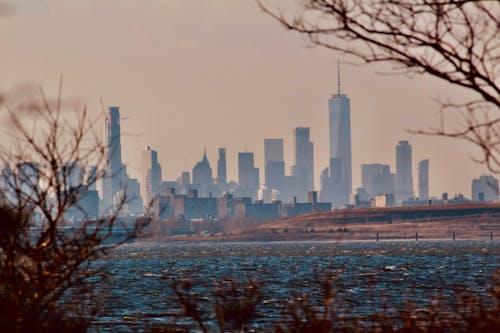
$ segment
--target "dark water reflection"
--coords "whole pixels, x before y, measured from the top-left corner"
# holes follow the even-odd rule
[[[245,281],[252,280],[262,284],[263,300],[259,309],[260,317],[256,322],[257,331],[271,329],[270,322],[281,315],[285,301],[295,296],[306,295],[314,300],[321,300],[320,276],[336,275],[337,311],[357,316],[379,312],[384,305],[394,310],[410,301],[417,307],[426,307],[430,300],[439,296],[451,300],[458,291],[470,291],[476,293],[485,293],[492,272],[500,266],[500,241],[401,241],[396,242],[184,242],[138,242],[121,246],[106,261],[111,277],[103,295],[104,301],[103,314],[98,320],[95,330],[130,330],[124,323],[136,323],[147,319],[151,321],[171,321],[179,311],[171,285],[173,279],[191,279],[196,285],[195,292],[206,297],[208,305],[212,287],[223,279],[229,278]]]

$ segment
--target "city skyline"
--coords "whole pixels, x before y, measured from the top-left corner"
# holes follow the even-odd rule
[[[9,92],[16,84],[31,81],[39,81],[50,96],[54,97],[59,73],[64,75],[64,96],[82,98],[94,115],[100,114],[99,96],[106,105],[118,104],[123,117],[122,158],[131,177],[139,178],[140,150],[149,145],[157,149],[165,180],[173,180],[199,160],[201,148],[206,147],[208,158],[215,169],[218,147],[225,147],[227,151],[227,175],[229,180],[237,180],[237,153],[246,149],[255,153],[255,164],[261,171],[260,183],[263,183],[264,158],[262,140],[267,137],[284,138],[284,159],[287,166],[294,164],[293,127],[311,127],[311,140],[315,146],[315,188],[319,190],[319,174],[328,163],[328,128],[325,116],[325,102],[336,90],[336,54],[326,50],[305,48],[301,38],[283,30],[258,10],[253,1],[237,3],[226,1],[196,6],[177,1],[139,5],[129,1],[89,2],[82,4],[78,12],[63,1],[39,1],[35,9],[26,1],[20,10],[1,20],[4,32],[0,37],[5,48],[4,61],[0,66],[0,92]],[[401,140],[410,140],[415,151],[413,170],[417,168],[416,162],[425,157],[432,161],[429,177],[432,181],[430,196],[437,196],[444,192],[469,194],[471,179],[487,172],[484,167],[471,161],[476,152],[472,147],[455,140],[410,135],[404,130],[425,128],[439,124],[438,106],[431,98],[453,96],[462,92],[427,78],[388,77],[374,74],[388,71],[388,67],[366,66],[343,66],[343,88],[352,100],[352,155],[353,190],[361,184],[360,164],[378,163],[389,164],[395,171],[394,145]],[[342,57],[343,62],[352,61],[347,57]],[[17,38],[23,34],[22,44]]]

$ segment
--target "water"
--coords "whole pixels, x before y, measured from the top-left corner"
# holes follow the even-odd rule
[[[116,249],[106,261],[106,266],[112,277],[105,286],[103,313],[96,321],[94,330],[101,331],[131,330],[133,324],[142,325],[145,320],[156,322],[178,321],[175,315],[181,312],[172,287],[172,280],[190,279],[195,285],[193,292],[209,305],[214,285],[224,279],[235,279],[239,281],[255,281],[259,284],[262,294],[258,317],[254,324],[257,330],[271,329],[271,321],[280,317],[289,299],[306,295],[314,301],[321,301],[322,293],[319,281],[330,274],[335,277],[335,288],[337,295],[336,309],[349,315],[360,317],[381,311],[383,305],[395,310],[410,301],[417,308],[427,306],[430,300],[440,297],[451,300],[458,290],[482,294],[486,293],[491,273],[500,266],[500,241],[405,241],[385,242],[138,242],[124,245]]]

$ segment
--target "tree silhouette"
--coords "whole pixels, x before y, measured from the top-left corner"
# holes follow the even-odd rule
[[[43,90],[34,96],[29,90],[12,97],[7,95],[6,107],[9,113],[11,142],[1,145],[0,157],[4,164],[0,180],[0,314],[0,332],[85,331],[91,317],[97,309],[96,286],[103,279],[102,268],[95,260],[107,254],[112,247],[127,241],[136,236],[149,220],[137,220],[131,225],[124,224],[117,216],[126,198],[116,204],[112,213],[105,218],[98,218],[95,210],[89,210],[88,198],[98,194],[92,188],[101,178],[106,167],[106,147],[101,141],[96,130],[96,123],[100,118],[90,119],[86,108],[77,109],[74,114],[67,113],[61,95],[61,83],[58,98],[53,101],[45,97]],[[114,231],[116,226],[122,226],[122,231],[118,236]]]
[[[500,2],[483,0],[309,0],[295,1],[293,10],[282,8],[260,0],[256,0],[260,8],[288,29],[302,34],[310,45],[323,47],[352,56],[364,63],[391,63],[396,73],[410,75],[429,75],[449,83],[465,91],[473,92],[474,97],[465,101],[441,101],[441,122],[439,126],[426,130],[414,131],[416,133],[464,139],[478,146],[483,153],[478,162],[485,163],[493,172],[500,172],[500,128],[499,101],[500,90],[498,82],[500,75]],[[457,127],[449,130],[445,125],[445,116],[449,110],[460,113],[463,122]]]

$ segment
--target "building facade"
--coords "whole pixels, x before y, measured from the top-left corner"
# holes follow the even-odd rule
[[[142,151],[141,156],[141,168],[140,172],[141,176],[141,182],[140,187],[144,209],[144,211],[148,211],[152,204],[153,204],[153,200],[159,193],[162,176],[162,172],[160,164],[158,163],[158,159],[157,152],[148,146]]]
[[[116,195],[124,186],[122,157],[121,152],[121,140],[120,117],[120,110],[118,106],[110,106],[106,116],[106,141],[107,145],[106,158],[106,168],[103,180],[103,192],[102,196],[103,200],[103,204],[102,209],[106,212],[113,207],[113,199]]]
[[[202,160],[196,163],[192,171],[192,180],[194,187],[198,187],[199,192],[197,193],[201,197],[208,197],[211,192],[213,186],[212,171],[210,164],[206,155],[206,151],[205,149]]]
[[[412,198],[414,194],[413,189],[412,164],[412,148],[407,140],[401,140],[396,147],[396,170],[395,193],[395,199],[397,204],[400,204],[404,201]]]
[[[265,182],[266,190],[271,193],[274,190],[278,192],[278,196],[283,189],[283,185],[285,174],[284,149],[283,139],[264,139],[264,148]]]
[[[246,197],[251,197],[254,201],[257,197],[257,192],[259,188],[259,169],[254,166],[254,154],[250,152],[239,152],[238,155],[238,187],[236,192],[237,196]]]
[[[226,149],[224,148],[219,148],[218,152],[217,169],[217,178],[216,183],[219,188],[223,191],[224,191],[227,184],[227,170],[226,153]]]
[[[427,159],[420,161],[418,165],[418,191],[419,199],[424,201],[428,201],[429,199],[429,161],[430,160]]]
[[[307,191],[314,191],[314,146],[310,139],[310,128],[306,127],[298,127],[294,129],[295,147],[295,164],[293,168],[293,175],[296,179],[296,196],[298,201],[307,201]]]
[[[362,186],[366,191],[369,197],[373,198],[378,195],[383,194],[392,194],[394,191],[394,175],[391,173],[389,165],[379,164],[376,163],[372,164],[365,164],[361,165],[362,182]]]
[[[471,196],[473,201],[488,202],[494,202],[499,200],[499,183],[497,179],[490,175],[483,175],[476,179],[473,179],[472,183]]]

